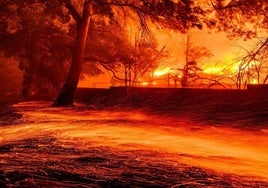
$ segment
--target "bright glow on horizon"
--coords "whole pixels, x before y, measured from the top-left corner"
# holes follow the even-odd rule
[[[167,68],[155,70],[153,74],[154,76],[159,77],[160,77],[169,73],[170,69],[169,67],[165,67]]]
[[[141,85],[143,86],[147,86],[148,84],[148,82],[142,82]]]
[[[203,73],[210,74],[216,74],[220,75],[223,74],[222,70],[224,69],[221,67],[208,67],[204,69],[203,72]]]

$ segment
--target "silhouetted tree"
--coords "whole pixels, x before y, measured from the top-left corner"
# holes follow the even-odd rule
[[[0,52],[0,84],[1,88],[0,92],[0,96],[2,99],[7,97],[6,95],[18,96],[21,94],[19,93],[21,90],[21,85],[23,73],[18,67],[18,62],[13,58],[6,58],[3,53],[4,52]]]
[[[90,24],[90,20],[98,19],[100,17],[105,17],[107,20],[116,18],[118,12],[122,11],[124,15],[130,14],[134,15],[143,30],[143,33],[149,32],[148,21],[166,27],[178,30],[183,32],[192,27],[202,28],[203,24],[210,25],[214,25],[214,21],[209,21],[205,15],[208,11],[201,8],[200,4],[192,0],[175,1],[171,0],[158,1],[144,0],[132,0],[128,1],[120,0],[83,0],[79,1],[65,0],[31,0],[27,1],[7,0],[1,4],[8,6],[14,4],[19,7],[31,6],[38,4],[46,10],[50,16],[57,15],[61,17],[64,11],[61,11],[67,9],[69,14],[75,22],[76,26],[76,35],[74,47],[72,49],[72,58],[70,68],[66,78],[65,82],[61,91],[54,103],[55,106],[59,106],[72,105],[74,96],[76,90],[82,67],[84,53],[87,37]],[[118,22],[124,22],[124,19],[117,19]],[[5,24],[2,28],[6,28]]]
[[[1,42],[0,47],[7,57],[14,56],[19,62],[19,68],[24,71],[24,77],[22,83],[22,92],[24,97],[28,96],[31,88],[34,88],[35,92],[43,93],[47,93],[52,90],[57,90],[61,87],[62,79],[65,77],[67,66],[65,61],[69,58],[70,53],[68,47],[72,41],[69,36],[68,30],[62,26],[69,27],[70,17],[62,12],[62,16],[57,16],[61,13],[57,7],[52,2],[47,4],[45,6],[41,6],[33,1],[26,2],[20,1],[13,1],[2,1],[0,4],[1,9],[0,14],[0,21],[1,25],[0,32],[0,38]],[[52,10],[57,11],[57,15],[51,11]]]
[[[222,0],[213,0],[212,3],[216,11],[216,16],[219,21],[218,28],[221,30],[226,32],[228,37],[235,39],[254,40],[258,39],[257,43],[253,49],[247,50],[247,54],[242,56],[239,60],[240,62],[238,66],[237,80],[236,82],[238,90],[242,88],[242,86],[246,87],[246,84],[249,83],[249,80],[255,73],[259,84],[260,80],[260,74],[261,70],[267,62],[264,57],[268,47],[267,39],[268,40],[267,34],[268,28],[268,2],[265,0],[232,0],[227,2]],[[267,79],[264,79],[264,83],[265,83]],[[256,63],[257,60],[260,63]]]
[[[54,105],[72,105],[75,92],[80,74],[83,55],[90,19],[97,15],[105,15],[109,18],[116,16],[114,10],[121,10],[126,14],[131,10],[135,16],[136,15],[144,32],[148,32],[149,29],[146,21],[149,19],[154,22],[161,23],[161,25],[182,31],[190,27],[195,27],[202,28],[205,11],[203,10],[191,0],[187,0],[175,2],[171,0],[159,1],[136,0],[128,1],[108,1],[104,0],[98,1],[83,1],[83,12],[79,13],[71,2],[72,1],[65,0],[64,2],[77,24],[77,33],[76,46],[73,52],[72,64],[63,88],[55,102]],[[206,24],[214,24],[211,22],[206,22]]]
[[[54,103],[54,106],[61,106],[72,105],[75,93],[79,79],[82,68],[82,60],[86,44],[87,36],[91,17],[93,14],[93,8],[94,4],[89,1],[85,1],[83,5],[83,10],[81,15],[79,14],[75,8],[70,2],[71,1],[66,0],[64,2],[69,10],[75,21],[77,25],[76,37],[74,49],[73,47],[72,52],[72,62],[66,79],[62,89],[60,93]]]
[[[254,79],[255,83],[260,84],[264,84],[267,82],[268,76],[268,46],[268,39],[267,37],[265,41],[259,41],[252,50],[246,52],[246,55],[243,56],[238,59],[240,63],[239,62],[237,73],[237,79],[236,83],[238,89],[246,88],[247,84],[248,84],[252,83],[252,79]]]
[[[189,87],[189,85],[193,84],[199,78],[197,74],[201,69],[198,64],[197,62],[199,62],[199,63],[205,58],[211,57],[212,55],[211,51],[210,51],[198,41],[197,35],[199,35],[197,33],[188,29],[186,33],[185,42],[185,53],[184,51],[185,58],[185,62],[184,66],[182,70],[181,69],[182,73],[180,80],[181,86],[184,88]]]
[[[114,79],[119,82],[124,83],[128,94],[130,92],[130,88],[136,85],[138,78],[141,78],[142,76],[150,71],[152,72],[157,66],[158,60],[162,57],[161,55],[164,48],[157,50],[157,45],[155,40],[152,35],[149,40],[144,40],[144,36],[141,35],[140,31],[137,31],[137,34],[133,37],[126,31],[124,31],[114,25],[110,25],[100,26],[99,24],[95,24],[95,26],[91,25],[92,32],[90,31],[91,34],[88,38],[88,42],[92,45],[87,45],[87,48],[85,54],[88,55],[85,60],[91,63],[87,64],[89,65],[95,62],[99,64],[105,69],[112,73]]]
[[[181,87],[186,88],[194,84],[200,77],[198,76],[198,72],[201,71],[200,64],[203,60],[212,56],[212,54],[210,50],[203,45],[201,43],[199,38],[198,37],[198,32],[195,30],[187,29],[186,33],[184,33],[184,39],[182,43],[181,44],[181,49],[179,49],[183,51],[184,57],[183,67],[181,68],[175,69],[171,69],[169,73],[168,81],[170,84],[170,79],[173,79],[175,86],[177,86],[177,82],[180,82],[181,86]]]
[[[268,28],[268,21],[267,12],[268,2],[265,0],[233,0],[229,1],[219,0],[211,0],[212,4],[216,12],[216,17],[219,21],[217,25],[220,30],[226,32],[227,36],[231,38],[246,39],[251,39],[258,36],[261,32],[265,32]]]

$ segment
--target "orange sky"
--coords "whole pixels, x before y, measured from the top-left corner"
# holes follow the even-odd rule
[[[216,63],[223,64],[227,63],[226,62],[226,60],[231,60],[239,50],[239,48],[235,43],[237,42],[228,40],[224,33],[217,33],[209,34],[205,31],[198,31],[198,36],[200,36],[198,43],[199,44],[203,45],[209,49],[213,53],[213,57],[207,59],[203,62],[199,62],[202,64],[205,63],[213,65]],[[169,65],[174,68],[178,67],[182,67],[184,62],[183,51],[183,45],[182,34],[169,30],[171,31],[165,31],[160,34],[156,35],[161,46],[167,45],[167,49],[169,53],[169,57],[165,60],[163,61],[168,62],[163,65],[164,66]],[[242,44],[240,40],[240,45],[247,45],[248,42],[243,42],[243,44]]]

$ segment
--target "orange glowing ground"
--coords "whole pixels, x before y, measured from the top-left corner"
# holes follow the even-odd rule
[[[141,111],[127,111],[89,110],[82,105],[71,108],[51,108],[47,102],[27,102],[12,106],[23,117],[16,119],[9,118],[1,120],[0,141],[0,185],[14,186],[47,187],[51,186],[58,187],[74,187],[78,185],[85,187],[173,187],[187,186],[195,187],[268,187],[268,129],[264,128],[256,131],[248,131],[241,129],[228,128],[227,126],[206,125],[184,119],[149,114]]]

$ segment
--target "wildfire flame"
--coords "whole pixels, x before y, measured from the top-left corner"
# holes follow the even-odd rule
[[[220,67],[216,67],[212,66],[214,67],[205,67],[207,68],[203,69],[203,73],[210,74],[218,74],[219,75],[223,74],[222,69],[224,68]]]
[[[154,76],[156,77],[160,77],[164,75],[167,75],[169,72],[171,68],[170,67],[166,67],[161,69],[156,69],[153,73]]]

